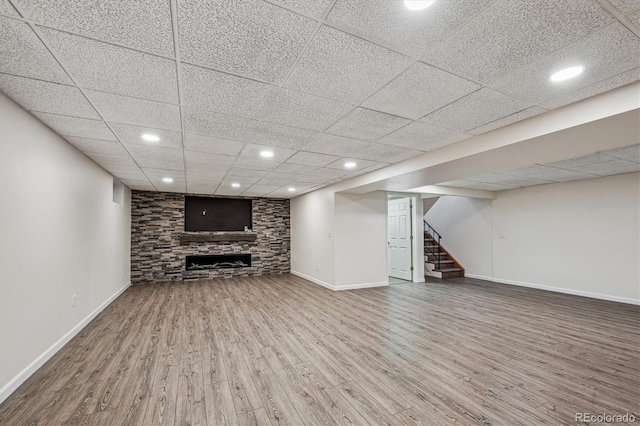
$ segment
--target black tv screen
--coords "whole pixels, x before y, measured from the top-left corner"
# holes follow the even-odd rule
[[[252,200],[248,199],[236,199],[216,198],[188,196],[185,199],[185,231],[189,232],[212,231],[244,231],[245,227],[252,229]]]

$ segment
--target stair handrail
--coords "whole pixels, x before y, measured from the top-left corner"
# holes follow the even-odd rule
[[[436,269],[441,270],[440,258],[441,259],[440,253],[441,241],[442,237],[427,221],[423,219],[424,225],[426,226],[425,231],[429,234],[431,238],[435,241],[435,236],[439,237],[438,238],[437,245],[437,251],[431,248],[427,248],[436,259]]]

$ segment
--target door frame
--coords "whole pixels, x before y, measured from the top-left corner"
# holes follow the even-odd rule
[[[411,241],[411,260],[413,269],[412,274],[412,282],[424,282],[424,250],[423,237],[424,227],[422,218],[423,212],[422,200],[418,194],[398,192],[387,192],[387,206],[385,220],[385,249],[387,254],[386,261],[387,281],[389,278],[389,250],[388,243],[389,239],[388,202],[390,197],[409,198],[412,206],[411,211],[411,229],[413,237]]]

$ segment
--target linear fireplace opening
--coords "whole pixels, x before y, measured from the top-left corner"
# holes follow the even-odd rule
[[[234,268],[251,267],[251,254],[224,254],[222,255],[206,255],[186,256],[186,270],[193,270],[216,269],[229,268]]]

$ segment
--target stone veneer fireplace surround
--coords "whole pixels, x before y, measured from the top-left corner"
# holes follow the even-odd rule
[[[283,199],[252,198],[252,211],[253,219],[252,232],[184,232],[184,194],[138,191],[132,191],[131,276],[132,284],[205,279],[221,277],[247,276],[290,272],[290,223],[289,200]],[[228,267],[212,269],[187,269],[186,256],[227,255],[245,255],[250,254],[250,267]]]

